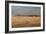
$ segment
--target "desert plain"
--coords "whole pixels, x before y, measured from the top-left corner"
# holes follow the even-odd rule
[[[40,16],[12,16],[12,25],[11,23],[12,27],[12,28],[16,28],[23,27],[40,27],[41,23],[41,19]]]

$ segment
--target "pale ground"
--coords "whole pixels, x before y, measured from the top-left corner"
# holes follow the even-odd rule
[[[18,27],[40,27],[40,22],[41,24],[40,20],[40,16],[13,16],[12,19],[12,26],[13,28]]]

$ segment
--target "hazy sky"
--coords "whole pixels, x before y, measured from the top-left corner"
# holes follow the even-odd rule
[[[40,15],[40,9],[41,11],[40,7],[33,7],[29,6],[31,7],[25,6],[12,6],[11,10],[12,8],[12,15]]]

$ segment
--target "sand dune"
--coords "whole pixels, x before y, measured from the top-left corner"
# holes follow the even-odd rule
[[[12,16],[12,26],[13,28],[18,27],[40,27],[40,16]]]

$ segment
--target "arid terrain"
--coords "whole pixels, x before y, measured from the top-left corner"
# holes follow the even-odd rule
[[[20,27],[40,27],[40,23],[41,25],[40,20],[41,20],[40,16],[12,16],[12,26],[13,28]]]

